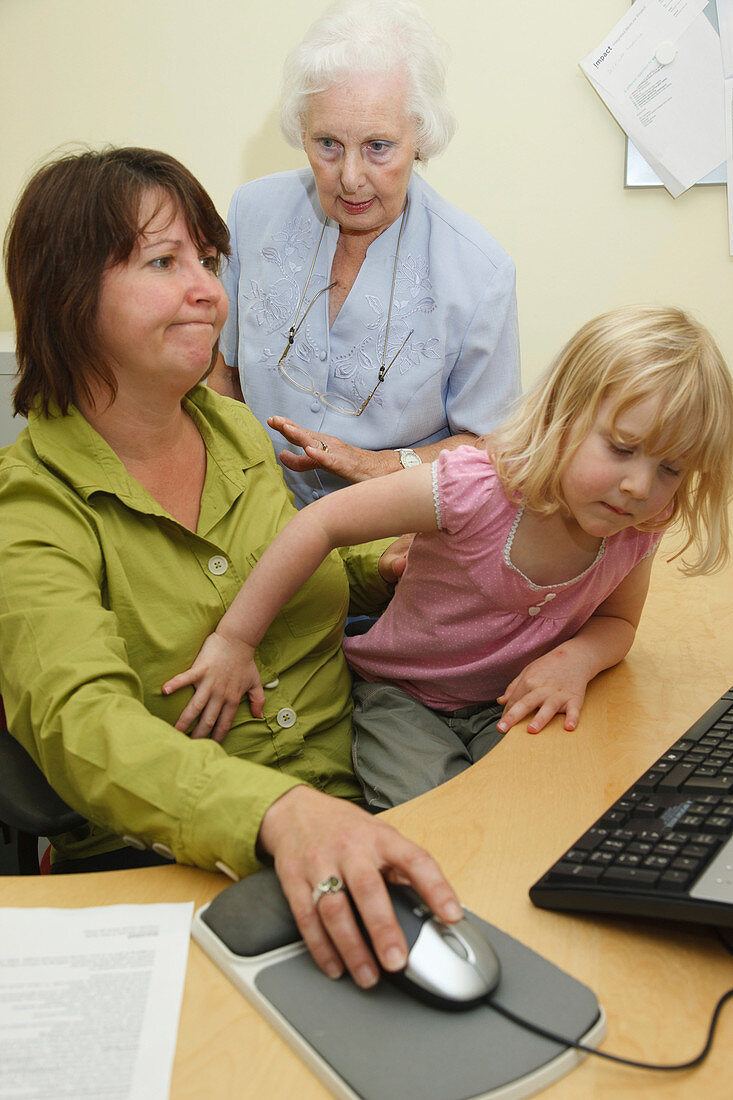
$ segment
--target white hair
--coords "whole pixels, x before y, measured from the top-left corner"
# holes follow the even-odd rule
[[[280,112],[280,125],[286,140],[294,147],[301,148],[309,97],[347,79],[354,73],[379,73],[396,71],[405,74],[408,84],[406,108],[415,128],[415,145],[418,158],[422,163],[444,151],[454,134],[457,125],[445,97],[445,66],[440,42],[418,6],[410,0],[337,0],[308,30],[302,42],[287,58],[284,66]]]

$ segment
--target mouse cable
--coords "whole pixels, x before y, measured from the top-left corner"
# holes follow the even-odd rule
[[[601,1058],[637,1068],[662,1071],[678,1071],[695,1067],[705,1059],[709,1052],[720,1013],[726,1001],[733,997],[733,989],[730,989],[720,997],[714,1009],[706,1041],[701,1051],[695,1058],[683,1063],[665,1065],[641,1062],[605,1052],[559,1035],[516,1015],[510,1010],[487,998],[486,1003],[510,1021],[547,1039]]]

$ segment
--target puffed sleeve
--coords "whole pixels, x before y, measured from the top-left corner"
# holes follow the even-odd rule
[[[449,376],[446,398],[446,413],[451,435],[466,430],[482,435],[495,427],[505,416],[511,404],[518,396],[521,388],[515,268],[512,260],[506,255],[493,272],[467,326],[455,364]]]
[[[178,861],[213,870],[219,859],[244,876],[260,866],[254,849],[264,811],[298,781],[274,769],[231,757],[213,740],[191,740],[145,708],[141,682],[128,661],[125,641],[117,630],[116,614],[105,605],[105,566],[92,518],[63,482],[25,465],[3,462],[0,473],[0,681],[9,727],[54,785],[61,798],[102,830],[121,836],[131,834],[150,847],[155,841],[170,847]]]
[[[487,519],[503,494],[503,489],[487,452],[472,446],[462,446],[452,451],[444,450],[432,464],[433,493],[438,528],[456,538],[469,538],[477,531],[485,530]]]

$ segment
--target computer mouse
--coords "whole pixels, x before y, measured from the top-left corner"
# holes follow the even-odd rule
[[[498,986],[501,970],[499,960],[493,948],[479,928],[465,918],[453,924],[446,924],[434,915],[417,893],[408,886],[386,883],[398,922],[406,938],[408,949],[407,965],[402,971],[387,974],[403,989],[418,998],[440,1007],[453,1010],[468,1009],[483,1001]]]

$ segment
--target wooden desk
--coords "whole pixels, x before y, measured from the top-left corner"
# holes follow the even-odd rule
[[[606,1049],[634,1058],[662,1062],[682,1061],[699,1052],[716,999],[733,984],[733,961],[708,927],[595,916],[573,916],[534,909],[528,899],[528,887],[733,680],[733,568],[714,578],[683,579],[672,566],[659,561],[635,646],[628,660],[592,683],[578,731],[565,733],[559,721],[534,738],[518,727],[477,766],[443,787],[390,812],[390,819],[411,837],[435,853],[467,905],[593,988],[609,1017]],[[330,1094],[192,942],[171,1095],[174,1100],[251,1100],[325,1100]],[[700,1069],[679,1074],[654,1074],[589,1059],[541,1095],[553,1100],[729,1100],[733,1093],[733,1005],[723,1012],[712,1054]],[[0,879],[0,905],[68,905],[193,900],[198,908],[228,884],[222,877],[179,866],[132,871],[38,879]]]

